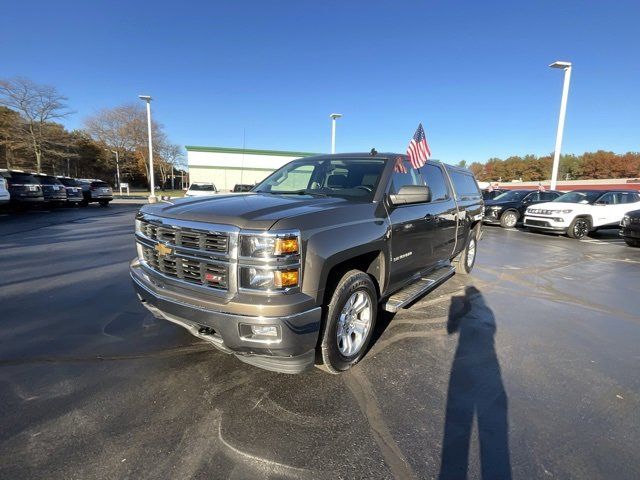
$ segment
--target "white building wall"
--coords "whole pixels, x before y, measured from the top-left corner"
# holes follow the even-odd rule
[[[290,152],[229,149],[214,147],[198,147],[186,146],[187,152],[190,182],[213,182],[219,190],[230,190],[237,184],[254,184],[266,178],[270,173],[293,160],[314,154],[303,152]]]

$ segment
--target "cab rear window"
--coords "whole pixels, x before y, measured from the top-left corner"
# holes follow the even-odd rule
[[[109,186],[106,182],[98,181],[93,181],[95,182],[91,182],[91,187],[106,188],[110,187]]]

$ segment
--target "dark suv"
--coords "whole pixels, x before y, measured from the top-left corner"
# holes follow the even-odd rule
[[[621,222],[620,235],[630,247],[640,247],[640,210],[635,210],[626,213]]]
[[[39,182],[42,188],[45,204],[48,204],[52,206],[58,206],[65,205],[67,201],[67,195],[65,187],[60,181],[59,179],[53,176],[41,174],[33,174],[34,178]]]
[[[172,204],[145,205],[136,217],[135,235],[138,254],[129,269],[140,300],[156,316],[176,323],[225,352],[236,355],[240,360],[267,369],[296,374],[317,363],[334,374],[348,369],[363,357],[371,340],[379,308],[393,313],[409,305],[457,273],[468,274],[474,266],[482,218],[483,198],[471,171],[431,161],[421,168],[415,169],[404,154],[338,154],[297,159],[280,168],[249,192],[177,200]]]
[[[58,180],[63,184],[66,190],[67,196],[67,201],[70,206],[86,205],[83,201],[83,192],[81,184],[75,179],[69,177],[57,176]]]
[[[10,203],[15,207],[21,208],[27,206],[35,206],[42,205],[44,201],[43,191],[39,182],[35,179],[33,175],[19,170],[0,170],[0,174],[6,179],[8,189],[10,193]]]
[[[551,190],[545,191],[520,189],[506,191],[492,200],[485,200],[485,215],[482,222],[489,224],[498,224],[504,228],[512,228],[522,221],[527,207],[540,203],[553,201],[561,195],[561,192]]]

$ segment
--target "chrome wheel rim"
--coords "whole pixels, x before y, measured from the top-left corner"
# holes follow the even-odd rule
[[[509,214],[506,214],[505,222],[508,227],[514,227],[517,221],[516,218],[515,214],[511,213],[507,213]]]
[[[353,293],[346,302],[339,316],[336,335],[338,348],[341,354],[346,357],[350,357],[360,352],[366,340],[371,327],[372,313],[372,303],[371,298],[366,291],[361,290]]]
[[[468,248],[467,257],[467,266],[470,267],[473,265],[475,259],[476,251],[476,242],[475,238],[471,237]]]
[[[578,221],[577,221],[574,227],[574,233],[576,237],[581,238],[585,236],[588,230],[588,227],[586,221],[582,220]]]

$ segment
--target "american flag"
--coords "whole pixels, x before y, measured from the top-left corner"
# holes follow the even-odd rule
[[[417,169],[425,165],[426,162],[431,155],[431,153],[427,143],[426,138],[422,124],[420,123],[412,139],[411,140],[407,149],[407,154],[413,168]]]

